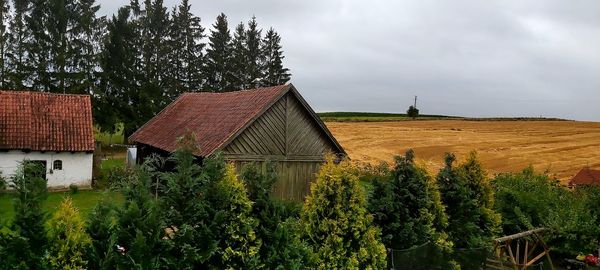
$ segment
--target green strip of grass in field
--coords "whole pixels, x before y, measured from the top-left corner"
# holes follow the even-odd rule
[[[395,113],[383,113],[361,112],[325,112],[316,114],[324,121],[327,122],[376,122],[399,121],[413,120],[405,114]],[[538,117],[497,117],[475,118],[441,115],[421,115],[414,120],[455,120],[478,121],[566,121],[563,119]]]

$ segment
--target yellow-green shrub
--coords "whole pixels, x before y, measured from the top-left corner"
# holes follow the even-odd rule
[[[64,199],[59,208],[48,222],[48,233],[49,247],[47,259],[51,267],[55,269],[86,269],[87,262],[84,259],[84,254],[91,244],[91,240],[85,231],[85,222],[78,212],[73,206],[71,199],[67,197]]]
[[[348,161],[343,161],[337,165],[330,158],[321,168],[316,181],[311,187],[311,193],[307,198],[301,216],[301,221],[304,239],[312,250],[314,254],[317,269],[384,269],[386,265],[386,251],[384,246],[380,241],[380,232],[372,223],[372,216],[367,212],[364,192],[355,173],[356,171]]]

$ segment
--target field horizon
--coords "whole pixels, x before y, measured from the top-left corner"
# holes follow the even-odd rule
[[[320,112],[316,114],[324,121],[329,122],[383,122],[394,121],[417,120],[457,120],[480,121],[577,121],[568,119],[548,117],[528,117],[524,116],[518,117],[504,117],[500,116],[494,117],[470,117],[447,115],[421,114],[415,119],[410,118],[407,114],[403,113],[373,112],[353,112],[338,111],[334,112]]]

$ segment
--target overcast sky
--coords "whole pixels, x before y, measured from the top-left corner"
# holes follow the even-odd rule
[[[594,0],[565,1],[561,0],[467,1],[393,0],[302,0],[202,1],[192,0],[192,11],[203,20],[203,26],[210,28],[219,12],[224,12],[228,16],[231,28],[241,21],[247,22],[254,14],[263,29],[273,27],[281,34],[286,57],[284,62],[293,74],[291,81],[316,111],[348,111],[405,112],[416,94],[421,113],[469,116],[538,116],[600,121],[600,1]],[[111,14],[128,1],[118,0],[99,0],[102,15]],[[168,7],[178,4],[179,0],[164,0]]]

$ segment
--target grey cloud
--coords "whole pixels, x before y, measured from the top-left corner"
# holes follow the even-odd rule
[[[600,120],[599,92],[600,86],[600,20],[596,13],[600,8],[600,2],[591,0],[581,1],[544,0],[480,1],[476,0],[440,1],[427,0],[395,1],[376,0],[282,1],[270,0],[248,1],[192,1],[193,12],[202,18],[204,26],[209,27],[220,12],[227,14],[232,26],[255,15],[263,28],[273,27],[282,35],[287,65],[293,72],[293,82],[318,112],[328,110],[403,112],[412,101],[413,95],[418,95],[422,113],[474,116],[542,116],[589,120]],[[102,14],[110,14],[127,1],[100,0]],[[166,6],[174,6],[179,1],[165,0]]]

